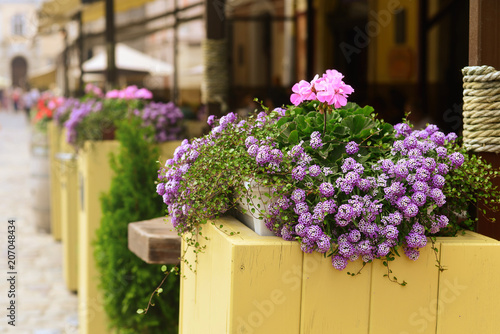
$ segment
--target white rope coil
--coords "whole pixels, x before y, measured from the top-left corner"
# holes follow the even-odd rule
[[[470,66],[462,69],[463,79],[463,118],[464,128],[463,132],[464,146],[469,150],[479,152],[489,152],[500,153],[500,72],[493,67],[489,66]]]
[[[490,125],[496,123],[500,122],[500,117],[476,117],[474,118],[469,118],[464,120],[464,124],[479,124],[477,125],[485,124],[489,124],[488,127],[489,128],[493,127]]]
[[[489,110],[469,111],[467,110],[463,111],[463,114],[464,118],[469,119],[475,116],[476,117],[495,117],[500,116],[500,109],[496,110]]]
[[[223,110],[225,107],[225,102],[227,98],[229,77],[228,77],[227,50],[227,41],[224,39],[207,39],[203,42],[204,62],[204,73],[202,87],[202,98],[205,103],[221,103]]]
[[[463,84],[463,88],[466,89],[471,89],[480,90],[494,88],[498,87],[498,86],[497,82],[493,81],[494,82],[464,82]]]
[[[474,130],[464,130],[463,132],[463,136],[467,136],[470,139],[476,138],[495,137],[500,137],[500,130],[489,130],[477,131],[473,129]],[[484,136],[486,137],[481,137]]]

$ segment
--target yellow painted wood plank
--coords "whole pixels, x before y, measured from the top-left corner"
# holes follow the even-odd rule
[[[443,243],[441,249],[441,261],[448,269],[440,274],[439,285],[439,302],[437,306],[438,317],[437,328],[437,334],[472,333],[498,333],[500,326],[500,318],[498,314],[500,307],[500,287],[497,280],[500,275],[500,242],[496,241],[489,243],[479,242],[474,244],[470,243]]]
[[[300,334],[315,333],[344,333],[349,334],[368,333],[371,283],[371,265],[365,266],[361,274],[353,277],[347,275],[347,271],[357,272],[362,265],[361,261],[350,263],[344,271],[338,271],[331,265],[331,258],[324,258],[321,253],[304,254],[303,269],[301,324]]]
[[[222,230],[210,225],[202,227],[209,240],[200,239],[200,243],[207,245],[206,250],[198,256],[195,268],[198,272],[185,271],[186,278],[181,282],[181,304],[180,333],[297,333],[300,328],[300,333],[396,333],[400,334],[419,333],[495,333],[500,326],[500,318],[496,317],[500,298],[500,289],[495,285],[500,269],[500,243],[473,232],[453,238],[439,238],[436,244],[441,262],[448,269],[441,273],[436,266],[436,259],[430,245],[421,250],[420,260],[414,262],[403,256],[390,263],[390,268],[400,281],[406,280],[408,285],[403,287],[391,282],[383,276],[388,270],[379,260],[367,265],[359,276],[351,277],[346,274],[347,270],[354,272],[361,263],[350,264],[344,273],[332,268],[329,258],[323,258],[321,254],[303,254],[296,243],[284,241],[275,237],[260,237],[233,218],[225,217],[216,222],[224,225]],[[229,232],[236,232],[236,236],[229,236]],[[194,256],[189,261],[194,264]]]
[[[78,249],[78,231],[77,184],[77,165],[75,159],[61,163],[61,178],[62,182],[61,193],[61,222],[63,253],[63,272],[67,288],[72,291],[77,291],[78,287],[78,259],[77,255]]]
[[[301,272],[302,254],[297,243],[288,242],[276,237],[261,237],[233,218],[225,217],[216,221],[217,226],[223,224],[222,230],[210,224],[202,227],[203,234],[210,240],[199,238],[200,245],[208,245],[204,252],[198,254],[195,273],[186,270],[186,264],[182,267],[187,278],[181,281],[181,300],[180,333],[298,333],[300,314],[300,288],[295,290],[288,286],[286,280],[288,273]],[[230,232],[240,233],[230,237]],[[299,274],[299,287],[301,277]]]
[[[79,152],[78,157],[79,206],[80,210],[79,217],[78,283],[79,305],[79,332],[83,334],[93,334],[108,333],[106,316],[103,306],[102,292],[98,288],[98,271],[95,264],[93,243],[95,239],[95,233],[100,224],[102,216],[100,201],[101,194],[109,189],[113,173],[109,165],[109,154],[118,150],[120,144],[116,141],[102,141],[98,142],[85,142],[84,148]]]
[[[303,255],[297,243],[288,242],[276,237],[259,237],[276,239],[275,244],[263,245],[256,243],[249,245],[233,245],[232,250],[232,289],[230,299],[230,311],[232,315],[229,320],[229,333],[299,333],[300,322],[301,284],[302,278],[300,274],[302,270],[301,260]]]
[[[370,315],[370,333],[435,333],[436,323],[436,304],[438,296],[438,283],[439,271],[436,266],[436,258],[429,241],[428,245],[420,250],[420,258],[416,261],[410,260],[400,251],[401,256],[388,264],[393,276],[397,277],[400,282],[406,281],[408,285],[402,286],[390,281],[382,275],[387,274],[387,267],[383,266],[382,261],[375,261],[372,265],[372,283]],[[440,244],[436,243],[436,248],[440,249]]]
[[[471,231],[463,231],[463,233],[461,232],[455,237],[439,237],[435,239],[439,242],[454,243],[485,243],[483,242],[489,243],[494,242],[492,243],[498,242],[498,241],[494,239],[478,233]]]
[[[50,174],[50,199],[51,221],[51,234],[55,240],[61,240],[61,215],[60,200],[61,202],[60,193],[60,185],[59,168],[58,163],[55,159],[55,155],[60,151],[61,130],[53,120],[48,123],[47,131],[48,131],[49,154]]]

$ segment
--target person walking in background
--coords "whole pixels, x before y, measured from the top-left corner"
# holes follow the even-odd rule
[[[32,107],[37,103],[40,96],[38,89],[34,88],[30,89],[32,90],[26,92],[23,96],[24,109],[29,120],[30,117],[30,112]]]
[[[20,87],[15,87],[12,93],[12,98],[14,110],[16,112],[19,110],[20,106],[21,98],[21,94],[22,92]]]

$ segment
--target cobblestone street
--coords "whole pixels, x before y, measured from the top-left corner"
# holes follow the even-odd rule
[[[0,333],[33,334],[58,334],[78,332],[77,313],[77,296],[66,289],[62,271],[62,247],[60,242],[56,242],[51,235],[37,230],[32,209],[32,200],[30,190],[30,172],[33,168],[30,156],[30,130],[24,113],[1,110],[0,115],[0,304]],[[8,219],[14,219],[16,227],[16,260],[15,265],[16,279],[15,298],[8,298],[10,284],[6,281],[9,277],[8,256]],[[15,300],[15,328],[8,324],[7,310],[12,300]]]

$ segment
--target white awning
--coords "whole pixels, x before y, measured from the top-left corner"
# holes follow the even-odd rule
[[[170,64],[154,58],[124,44],[118,43],[115,49],[115,56],[116,66],[118,70],[124,70],[141,72],[145,72],[154,75],[169,75],[173,73],[173,66]],[[89,73],[104,72],[107,67],[107,55],[104,51],[83,63],[83,71]]]

